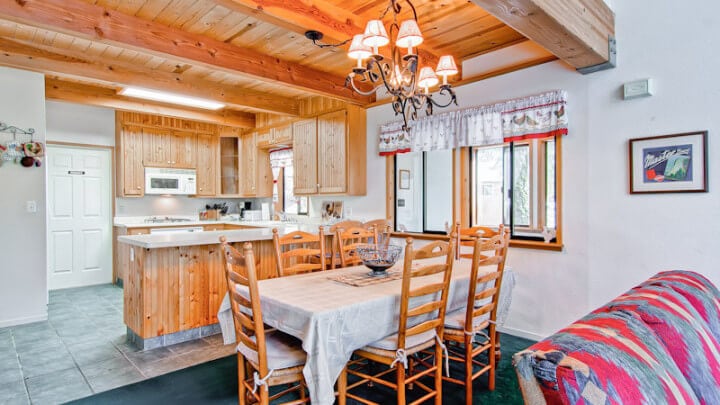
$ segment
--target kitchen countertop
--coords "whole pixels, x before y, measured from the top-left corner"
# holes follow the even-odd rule
[[[196,219],[187,221],[169,222],[146,222],[141,218],[134,218],[124,219],[116,218],[113,225],[117,227],[125,228],[129,229],[134,228],[150,228],[173,227],[181,227],[198,226],[224,224],[258,227],[273,227],[283,225],[284,223],[280,221],[244,221],[228,219],[214,220],[200,220]]]
[[[211,231],[179,233],[168,233],[118,236],[118,242],[148,249],[219,244],[219,236],[225,236],[229,242],[236,242],[272,240],[272,228],[278,228],[280,235],[300,230],[307,232],[316,233],[318,229],[317,225],[283,223],[275,221],[265,221],[265,227],[259,224],[263,221],[253,222],[257,229],[246,229]],[[218,221],[213,223],[238,224],[247,225],[249,222],[233,221]],[[192,225],[192,223],[183,222],[182,225]]]

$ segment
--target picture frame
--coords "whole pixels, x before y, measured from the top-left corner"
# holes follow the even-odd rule
[[[707,131],[697,131],[684,133],[629,139],[629,194],[670,193],[708,192],[707,147]]]
[[[399,170],[399,189],[410,189],[410,171],[408,170],[401,170],[403,169]]]

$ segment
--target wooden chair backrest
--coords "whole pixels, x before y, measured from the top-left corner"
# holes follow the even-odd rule
[[[466,314],[465,330],[471,332],[474,324],[472,320],[488,316],[490,321],[490,332],[494,334],[499,299],[510,237],[510,233],[506,228],[500,227],[500,234],[487,238],[477,238],[474,245]]]
[[[417,250],[413,249],[413,239],[408,237],[406,241],[400,307],[400,318],[398,332],[398,348],[405,348],[406,338],[434,329],[438,337],[442,339],[443,335],[447,300],[454,260],[455,240],[454,235],[448,242],[440,241],[433,242]],[[413,288],[413,280],[439,273],[443,274],[442,281]],[[416,263],[417,260],[433,257],[446,257],[443,263]],[[411,320],[417,317],[423,317],[423,321],[417,324]],[[409,320],[412,326],[408,327]]]
[[[325,270],[325,236],[321,225],[318,235],[301,231],[296,231],[280,237],[277,228],[272,229],[278,275],[278,277],[310,272],[318,270]]]
[[[392,233],[392,229],[391,220],[387,219],[377,219],[363,223],[363,227],[367,229],[374,228],[378,235],[378,239],[376,239],[376,243],[380,243],[385,245],[389,244],[390,240],[390,234]]]
[[[503,233],[505,228],[503,224],[500,224],[497,230],[490,227],[478,226],[467,228],[460,228],[460,223],[456,222],[455,231],[457,238],[457,249],[456,256],[458,259],[463,258],[473,258],[473,252],[465,253],[461,252],[462,246],[473,247],[474,249],[476,239],[481,238],[486,239]]]
[[[224,258],[228,292],[230,299],[237,341],[242,343],[247,347],[257,353],[259,372],[264,376],[267,372],[267,358],[265,334],[259,295],[257,274],[252,246],[249,242],[244,244],[242,253],[238,251],[229,244],[223,235],[220,239]],[[238,291],[239,288],[247,291],[249,298]]]
[[[326,256],[330,258],[330,268],[335,268],[341,264],[340,256],[341,252],[339,241],[337,235],[337,230],[342,228],[347,229],[359,227],[363,226],[362,222],[354,220],[344,220],[334,224],[329,228],[329,232],[332,236],[332,244],[326,253]]]
[[[357,254],[356,250],[358,246],[371,243],[375,243],[378,239],[378,235],[375,228],[366,228],[362,227],[354,227],[346,229],[342,228],[338,228],[336,231],[336,236],[338,241],[340,257],[342,267],[354,266],[363,262]]]

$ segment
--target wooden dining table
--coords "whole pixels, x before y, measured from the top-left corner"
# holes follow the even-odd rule
[[[402,279],[397,279],[360,286],[350,285],[336,280],[344,276],[356,276],[370,272],[367,267],[361,265],[351,267],[279,278],[267,279],[259,282],[259,288],[263,320],[266,324],[301,340],[303,348],[307,354],[306,364],[303,371],[312,403],[317,404],[332,404],[334,400],[334,385],[339,375],[355,350],[397,332]],[[467,299],[471,259],[461,259],[454,262],[447,307],[448,311],[464,308]],[[229,302],[218,313],[226,343],[234,340]],[[507,282],[501,292],[501,305],[508,305],[513,282]],[[425,284],[441,281],[442,273],[420,278],[417,282]],[[389,270],[402,272],[402,260]],[[511,271],[506,270],[504,280],[508,278]],[[248,291],[239,291],[245,295]]]

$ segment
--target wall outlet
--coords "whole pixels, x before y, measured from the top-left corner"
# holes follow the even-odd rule
[[[36,213],[37,211],[37,202],[33,200],[29,200],[31,201],[26,201],[26,211],[29,213]]]
[[[651,79],[642,79],[631,82],[625,83],[623,87],[623,98],[626,100],[643,97],[648,97],[653,95],[653,84]]]

